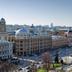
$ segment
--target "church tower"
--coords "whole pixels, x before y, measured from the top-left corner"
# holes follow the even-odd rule
[[[1,18],[0,23],[0,32],[6,32],[6,22],[4,18]]]

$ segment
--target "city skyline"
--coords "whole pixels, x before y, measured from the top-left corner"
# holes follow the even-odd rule
[[[55,25],[59,25],[63,26],[64,25],[68,26],[72,26],[72,19],[71,21],[72,17],[72,3],[71,5],[72,1],[70,0],[0,0],[0,18],[2,17],[6,19],[6,23],[9,24],[20,24],[18,25],[23,24],[31,25],[32,24],[37,25],[41,25],[39,24],[44,25],[49,25],[52,21],[54,24]]]

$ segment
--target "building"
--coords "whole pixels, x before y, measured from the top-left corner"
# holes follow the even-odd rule
[[[8,41],[9,34],[6,32],[0,32],[0,40],[7,40]]]
[[[12,45],[13,47],[12,43],[4,40],[0,40],[0,59],[6,59],[11,58],[13,54],[13,50]]]
[[[12,25],[5,26],[6,23],[4,18],[3,17],[0,21],[0,40],[5,40],[11,42],[13,45],[13,50],[14,54],[19,55],[26,55],[30,54],[28,55],[32,54],[36,53],[36,54],[44,52],[52,48],[57,48],[62,46],[66,46],[68,43],[67,37],[65,37],[64,32],[65,31],[60,30],[57,32],[52,29],[52,31],[48,29],[51,29],[47,26],[33,26],[35,25],[29,26],[26,25],[22,26],[16,25],[12,26]],[[52,36],[52,35],[56,35],[57,36]],[[7,31],[6,29],[7,27]]]
[[[13,24],[15,25],[10,24],[8,25],[6,25],[6,32],[13,32],[24,27],[31,27],[27,25],[23,25]]]
[[[56,48],[68,46],[69,42],[68,44],[68,38],[64,36],[57,35],[53,35],[52,38],[52,48]]]
[[[51,36],[50,36],[46,34],[47,35],[42,35],[42,32],[40,36],[40,34],[38,35],[39,34],[34,34],[34,32],[30,33],[32,32],[29,32],[29,30],[25,28],[21,28],[23,29],[20,29],[16,32],[15,37],[15,44],[16,46],[15,51],[16,55],[26,55],[30,54],[28,55],[35,53],[40,53],[46,51],[50,48],[51,48]]]
[[[71,29],[66,33],[67,39],[68,37],[69,46],[72,46],[72,29]]]
[[[36,27],[34,30],[34,27],[29,28],[31,29],[26,28],[22,28],[16,31],[15,34],[11,34],[13,35],[9,34],[8,41],[12,42],[14,45],[13,49],[14,47],[13,51],[14,49],[14,54],[19,55],[17,56],[26,55],[30,55],[35,53],[36,54],[44,52],[50,49],[62,47],[68,46],[68,38],[63,35],[55,35],[51,36],[53,35],[51,34],[47,31],[42,31],[44,30],[39,31],[39,29],[37,32]]]
[[[13,53],[13,47],[12,49],[13,45],[10,41],[9,43],[8,39],[9,35],[6,31],[6,22],[4,18],[1,18],[0,23],[0,59],[7,59],[11,57],[12,57]]]
[[[0,32],[6,32],[6,22],[4,18],[1,18],[0,23]]]

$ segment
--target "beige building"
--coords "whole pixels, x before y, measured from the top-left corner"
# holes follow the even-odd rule
[[[26,55],[35,53],[39,53],[47,51],[49,49],[54,48],[58,48],[63,46],[67,46],[68,45],[68,41],[67,37],[64,36],[62,31],[61,33],[60,31],[60,35],[50,36],[53,34],[50,32],[41,32],[37,31],[39,32],[35,32],[34,33],[35,29],[31,29],[32,31],[29,30],[29,29],[23,28],[18,30],[17,30],[15,34],[13,34],[5,32],[0,32],[0,39],[6,40],[12,42],[13,44],[13,52],[17,55]],[[61,34],[62,32],[62,36]]]
[[[66,36],[65,35],[65,30],[56,30],[58,31],[54,31],[53,34],[54,35]]]
[[[52,48],[57,48],[61,47],[68,46],[68,38],[64,36],[63,36],[56,35],[52,36]]]
[[[24,29],[19,29],[15,34],[15,51],[16,55],[26,55],[36,53],[40,53],[46,51],[50,48],[51,48],[51,43],[52,45],[51,40],[52,42],[51,38],[52,40],[51,36],[47,35],[42,35],[42,32],[40,36],[40,33],[39,35],[33,34],[30,33],[28,29],[22,28]],[[33,33],[33,32],[32,31],[32,33]]]
[[[15,35],[12,34],[7,32],[0,32],[0,40],[4,40],[9,41],[13,43],[15,43]]]
[[[32,35],[30,34],[28,30],[24,29],[20,29],[14,34],[16,35],[9,35],[8,37],[8,41],[13,42],[15,46],[14,47],[14,53],[17,55],[26,55],[30,54],[28,55],[35,53],[39,53],[47,51],[49,49],[53,48],[57,48],[61,47],[68,46],[68,41],[67,37],[59,35],[55,35],[51,36],[46,34],[46,35],[43,34],[42,36],[42,32],[40,36],[40,34],[38,35],[34,35],[36,34]]]
[[[0,32],[0,40],[8,40],[8,36],[9,36],[7,32]]]
[[[17,30],[15,34],[10,33],[6,32],[6,24],[5,26],[6,23],[4,18],[1,18],[0,23],[0,40],[4,40],[9,41],[13,43],[13,52],[17,55],[26,55],[35,53],[39,53],[47,51],[48,49],[62,47],[63,46],[67,46],[68,45],[68,41],[67,37],[64,36],[64,31],[59,31],[56,36],[52,36],[52,34],[55,34],[50,31],[46,31],[44,28],[42,31],[41,27],[38,31],[36,27],[35,29],[33,25],[29,30],[28,28],[24,28]]]
[[[16,51],[15,49],[17,55],[25,55],[35,53],[39,53],[47,51],[50,47],[51,49],[51,37],[47,37],[49,36],[45,37],[32,37],[21,39],[17,39],[15,40],[16,48],[15,47]]]
[[[67,39],[68,37],[69,46],[72,46],[72,30],[70,30],[66,33]]]

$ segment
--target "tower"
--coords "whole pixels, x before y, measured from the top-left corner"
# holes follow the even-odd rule
[[[6,32],[6,22],[4,18],[1,18],[0,23],[0,32]]]
[[[51,28],[53,28],[53,23],[49,24],[51,25]]]

